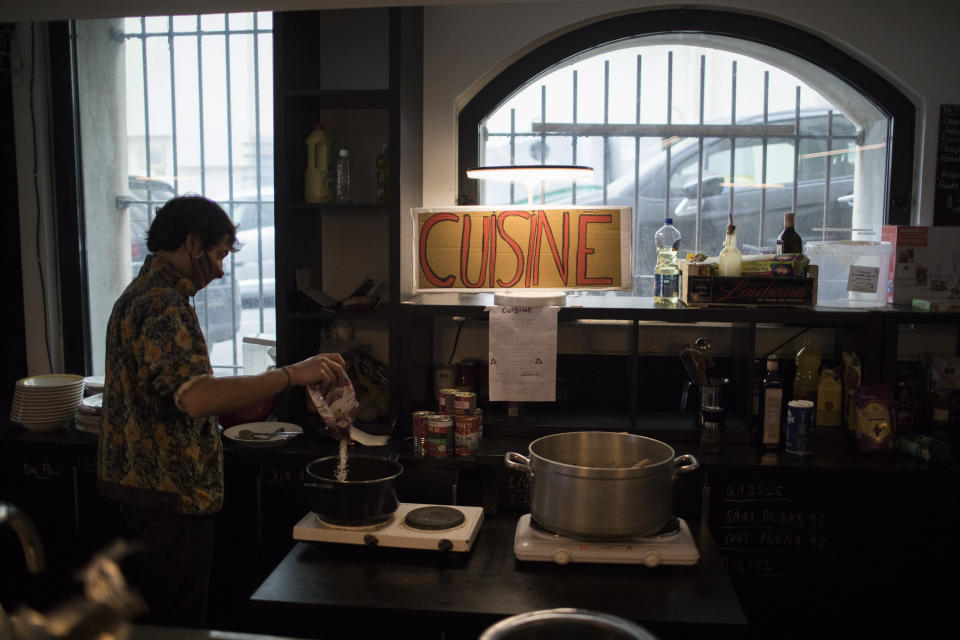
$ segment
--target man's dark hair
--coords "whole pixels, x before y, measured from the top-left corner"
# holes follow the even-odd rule
[[[200,240],[205,250],[211,249],[221,243],[227,237],[232,251],[236,251],[240,248],[237,238],[237,228],[222,207],[215,202],[200,195],[185,195],[171,198],[157,212],[156,216],[147,233],[147,248],[151,253],[160,250],[175,251],[186,242],[187,235],[191,233]]]

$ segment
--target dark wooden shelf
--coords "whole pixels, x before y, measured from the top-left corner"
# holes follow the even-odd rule
[[[362,202],[340,203],[333,202],[329,203],[312,203],[294,202],[285,204],[288,211],[292,212],[299,211],[314,213],[321,213],[325,215],[334,214],[344,214],[355,215],[359,214],[370,215],[387,215],[391,210],[393,206],[389,203],[371,203]]]
[[[336,90],[308,89],[306,90],[288,90],[283,93],[283,97],[288,100],[306,100],[317,103],[313,105],[323,109],[352,109],[373,108],[386,109],[390,107],[391,93],[388,89],[352,90]]]

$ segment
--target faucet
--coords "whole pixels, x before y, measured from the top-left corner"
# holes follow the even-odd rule
[[[0,502],[0,524],[9,523],[19,537],[24,554],[27,568],[32,574],[37,574],[43,571],[45,564],[42,541],[32,520],[22,511],[13,505],[6,503]]]
[[[129,619],[146,610],[146,605],[138,593],[128,586],[118,563],[125,556],[138,550],[140,544],[117,540],[96,554],[76,575],[83,586],[83,595],[71,598],[43,614],[23,605],[15,614],[8,616],[0,604],[0,640],[48,640],[52,638],[64,638],[68,640],[94,640],[104,635],[120,639],[129,638]],[[8,521],[19,536],[24,552],[28,569],[32,574],[40,573],[44,567],[43,547],[35,526],[27,515],[12,505],[0,502],[0,525]]]
[[[42,541],[32,520],[22,511],[13,505],[0,501],[0,524],[9,523],[19,537],[23,551],[27,569],[34,574],[38,574],[43,571],[45,564]],[[0,603],[0,640],[11,640],[13,636],[13,624]]]

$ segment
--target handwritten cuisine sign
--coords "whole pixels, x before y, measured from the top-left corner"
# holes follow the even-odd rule
[[[567,289],[631,289],[631,207],[567,207],[551,209],[492,209],[488,207],[413,208],[415,238],[414,247],[415,291],[484,291],[520,288]]]

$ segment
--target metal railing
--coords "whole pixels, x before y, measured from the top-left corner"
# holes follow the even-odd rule
[[[210,117],[210,107],[204,93],[205,75],[216,72],[206,68],[204,52],[211,38],[222,40],[222,60],[217,63],[225,66],[225,109],[222,115],[226,124],[226,166],[216,166],[227,178],[226,197],[217,200],[232,217],[235,204],[251,203],[257,206],[257,257],[263,256],[261,221],[259,213],[265,205],[272,205],[272,192],[266,200],[262,186],[266,180],[272,183],[272,145],[268,144],[271,155],[265,159],[262,149],[263,141],[260,127],[261,83],[261,36],[272,36],[272,25],[262,25],[258,14],[252,12],[252,28],[231,28],[230,14],[223,14],[223,28],[207,28],[211,16],[177,17],[165,16],[166,29],[157,28],[159,18],[139,17],[139,32],[115,33],[116,39],[139,45],[143,109],[142,118],[145,179],[153,178],[152,152],[161,144],[169,145],[172,172],[169,181],[174,195],[180,195],[185,176],[181,174],[181,133],[178,128],[178,109],[190,102],[197,111],[199,127],[199,164],[197,173],[191,177],[195,183],[198,179],[200,193],[207,194],[209,173],[212,169],[205,133],[205,117]],[[253,154],[249,164],[239,168],[234,162],[234,129],[232,69],[237,63],[232,59],[231,42],[240,37],[252,40],[252,57],[253,95],[248,97],[254,106]],[[221,297],[225,295],[229,301],[229,326],[233,327],[229,362],[213,362],[214,368],[236,372],[242,368],[238,353],[242,306],[232,274],[234,255],[231,253],[225,292],[218,292],[217,301],[209,286],[196,295],[195,304],[209,342],[214,323],[224,315]],[[168,87],[155,85],[150,72],[148,42],[153,39],[166,39],[168,44]],[[169,142],[155,140],[150,108],[151,100],[158,97],[170,100]],[[196,69],[180,78],[182,63],[177,60],[177,45],[195,40]],[[254,197],[236,197],[234,177],[238,170],[253,170]],[[145,199],[127,200],[131,204],[140,204],[146,212],[147,228],[162,200],[157,200],[151,190]],[[263,283],[264,273],[259,265],[260,290],[257,327],[250,332],[263,332],[265,327]],[[185,19],[193,19],[195,28],[182,29]],[[164,76],[158,81],[166,85]]]
[[[738,72],[736,59],[732,61],[729,76],[731,98],[729,123],[708,123],[704,121],[707,63],[705,54],[699,57],[699,122],[695,124],[672,123],[674,71],[673,52],[669,52],[666,59],[666,84],[661,94],[666,96],[666,122],[654,124],[641,122],[643,55],[636,55],[635,123],[610,123],[610,60],[604,60],[602,122],[585,123],[578,121],[578,106],[581,96],[579,72],[573,68],[570,97],[573,109],[571,122],[546,122],[547,84],[540,84],[540,122],[532,122],[529,131],[517,130],[517,108],[510,107],[509,131],[489,131],[486,124],[490,117],[481,122],[480,139],[481,155],[480,164],[484,164],[485,146],[490,139],[503,138],[508,139],[509,165],[518,164],[517,140],[536,137],[541,150],[545,150],[551,139],[569,138],[571,164],[583,164],[595,161],[602,165],[600,176],[603,205],[608,203],[608,188],[612,178],[610,171],[611,137],[634,137],[634,212],[638,211],[640,194],[641,138],[659,138],[664,155],[663,217],[671,217],[672,152],[674,144],[683,138],[695,138],[698,149],[695,246],[699,249],[703,199],[704,142],[708,139],[729,139],[729,211],[733,213],[737,192],[734,180],[737,142],[746,139],[761,140],[762,154],[760,184],[767,185],[768,143],[774,140],[790,140],[794,149],[792,210],[797,210],[798,173],[801,159],[801,141],[821,140],[829,153],[838,144],[862,144],[862,133],[839,134],[835,130],[835,119],[843,116],[831,109],[825,111],[827,129],[822,133],[805,133],[802,128],[801,85],[796,84],[794,113],[789,124],[770,122],[770,71],[764,71],[762,94],[762,118],[755,122],[737,123]],[[580,151],[579,142],[590,137],[602,140],[602,158],[585,158]],[[762,244],[767,212],[766,188],[761,188],[760,193],[758,237],[745,240]],[[828,160],[826,167],[822,227],[826,227],[830,198],[831,164]],[[584,187],[570,184],[571,204],[577,204],[577,191]],[[511,183],[509,194],[511,204],[518,202]],[[546,164],[546,152],[540,152],[539,162]],[[545,203],[545,193],[541,190],[538,202]]]

